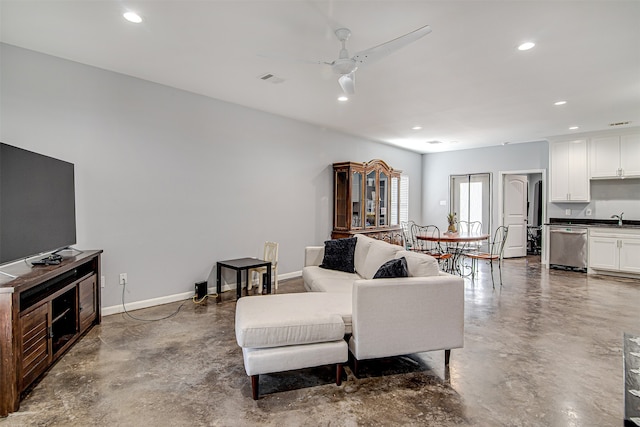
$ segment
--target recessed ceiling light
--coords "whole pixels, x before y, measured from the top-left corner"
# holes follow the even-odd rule
[[[420,130],[423,128],[420,126],[416,126],[412,127],[412,130]]]
[[[576,130],[580,128],[577,126],[573,126],[568,129],[570,130]]]
[[[524,51],[532,49],[535,45],[535,43],[531,42],[525,42],[518,46],[518,50]]]
[[[127,21],[134,23],[141,23],[142,21],[142,19],[137,13],[129,11],[129,12],[124,13],[123,16]]]
[[[558,101],[553,104],[557,106],[565,105],[568,102],[566,101]]]
[[[337,101],[344,102],[348,101],[349,98],[348,97],[343,95],[344,96],[339,96],[337,99],[339,100]]]

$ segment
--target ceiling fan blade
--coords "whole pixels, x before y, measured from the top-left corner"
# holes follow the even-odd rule
[[[368,64],[378,60],[429,34],[432,30],[428,24],[409,33],[379,45],[356,53],[352,58],[360,65]]]
[[[343,75],[338,79],[338,81],[343,91],[347,94],[355,94],[355,72],[351,72],[351,73]]]

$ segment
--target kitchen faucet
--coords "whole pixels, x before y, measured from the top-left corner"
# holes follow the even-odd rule
[[[623,212],[619,215],[612,215],[611,218],[617,218],[618,220],[618,226],[622,226],[623,216],[624,212]]]

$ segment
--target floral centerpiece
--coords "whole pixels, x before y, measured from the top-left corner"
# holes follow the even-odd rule
[[[450,233],[457,233],[456,226],[457,219],[455,211],[454,213],[450,213],[447,215],[448,225],[447,232]]]

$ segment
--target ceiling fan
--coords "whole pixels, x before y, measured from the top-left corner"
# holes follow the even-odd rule
[[[376,46],[356,53],[350,58],[345,44],[351,35],[351,31],[346,28],[339,28],[335,30],[335,34],[342,45],[338,58],[330,62],[324,61],[319,61],[316,63],[330,65],[335,73],[340,75],[338,82],[344,92],[348,94],[355,94],[355,71],[362,66],[376,61],[427,35],[431,32],[430,26],[426,25],[399,37]]]

